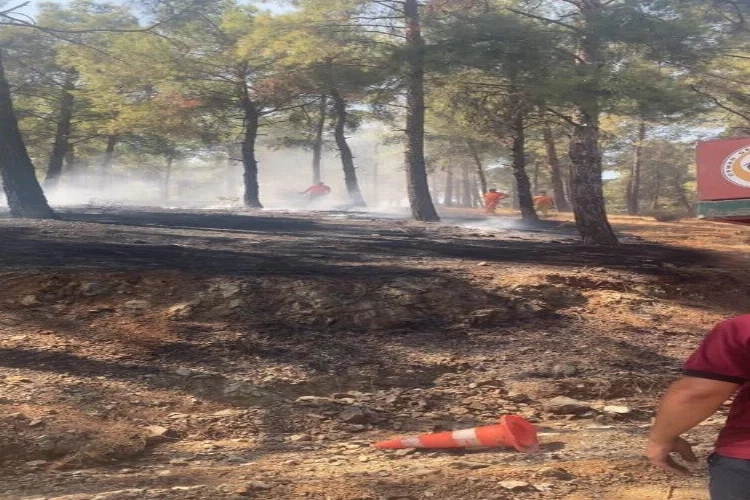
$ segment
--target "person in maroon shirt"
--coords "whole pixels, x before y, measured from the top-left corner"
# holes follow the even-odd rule
[[[697,461],[690,444],[680,435],[696,426],[717,411],[730,397],[736,393],[729,415],[716,443],[715,452],[709,459],[711,500],[750,500],[750,315],[744,315],[719,323],[708,335],[697,350],[684,364],[684,377],[673,384],[663,397],[653,426],[650,433],[646,454],[651,463],[667,471],[687,475],[687,468],[675,461],[672,452],[689,462]]]

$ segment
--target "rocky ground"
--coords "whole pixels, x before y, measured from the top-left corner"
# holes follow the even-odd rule
[[[37,222],[0,218],[0,499],[112,500],[130,498],[201,499],[235,498],[348,500],[423,499],[705,499],[702,467],[689,479],[670,478],[649,468],[639,455],[658,393],[679,373],[679,363],[714,322],[740,312],[749,295],[747,229],[694,221],[665,224],[630,217],[615,221],[627,243],[614,250],[577,245],[570,223],[554,220],[530,231],[467,216],[443,226],[333,214],[233,214],[218,212],[91,210],[66,213],[63,221]],[[526,455],[510,450],[428,451],[379,451],[370,445],[383,438],[490,424],[503,414],[520,414],[538,426],[543,446],[539,454]],[[705,456],[721,419],[718,415],[690,435]]]

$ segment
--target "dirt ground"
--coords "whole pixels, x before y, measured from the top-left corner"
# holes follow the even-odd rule
[[[533,229],[520,228],[514,220],[454,212],[441,224],[422,224],[372,215],[339,213],[240,213],[146,209],[87,209],[65,212],[61,221],[0,220],[0,499],[113,500],[131,498],[200,499],[236,498],[348,500],[444,499],[706,499],[704,466],[696,466],[693,478],[673,478],[649,468],[639,454],[660,391],[679,374],[680,363],[714,322],[744,312],[750,291],[750,229],[691,220],[663,224],[643,218],[613,217],[624,244],[614,249],[578,245],[572,223],[561,216]],[[530,456],[506,449],[379,451],[371,443],[393,437],[491,424],[504,414],[522,415],[538,427],[543,449]],[[719,414],[689,435],[705,458],[722,418]],[[577,400],[565,407],[554,404],[560,395]]]

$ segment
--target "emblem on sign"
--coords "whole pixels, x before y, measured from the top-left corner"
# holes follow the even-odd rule
[[[734,184],[743,187],[750,188],[750,145],[734,152],[726,158],[722,166],[722,172],[725,179]]]

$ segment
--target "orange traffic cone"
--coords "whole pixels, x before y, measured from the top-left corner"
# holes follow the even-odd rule
[[[539,451],[539,445],[536,428],[522,417],[510,415],[501,417],[499,424],[462,430],[423,435],[418,437],[397,439],[375,443],[375,447],[381,449],[426,448],[463,448],[486,447],[512,447],[519,451],[529,453]]]

